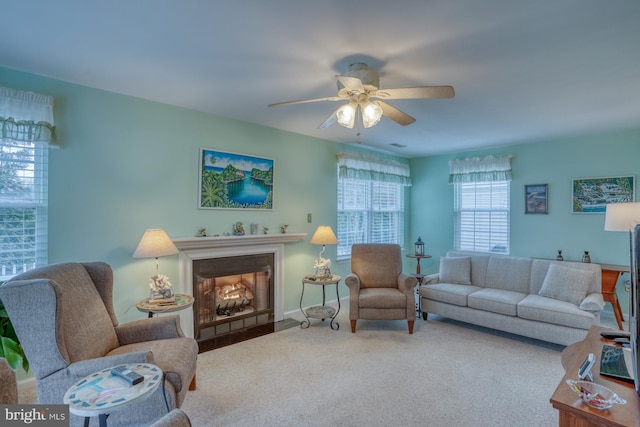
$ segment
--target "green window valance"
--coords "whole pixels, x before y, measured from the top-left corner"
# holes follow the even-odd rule
[[[53,97],[4,87],[0,87],[0,138],[18,141],[31,142],[41,142],[53,147],[57,147],[54,121],[53,116]]]
[[[467,158],[461,159],[454,159],[449,162],[450,168],[449,183],[474,182],[505,181],[509,181],[512,179],[511,166],[511,155],[507,155],[502,157],[497,158],[493,156]]]
[[[337,156],[339,171],[339,177],[344,178],[364,179],[373,181],[392,182],[401,184],[405,186],[411,186],[410,171],[409,165],[398,161],[380,158],[366,154],[356,153],[339,153]]]

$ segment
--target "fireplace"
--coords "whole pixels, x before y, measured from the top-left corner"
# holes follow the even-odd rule
[[[203,259],[193,261],[193,294],[196,300],[193,306],[194,316],[194,336],[198,342],[205,341],[256,326],[273,323],[274,315],[273,301],[274,297],[274,253],[266,253]]]
[[[254,327],[259,327],[284,320],[284,262],[285,244],[295,242],[305,237],[306,233],[280,233],[282,234],[180,238],[172,239],[179,251],[179,288],[177,292],[194,296],[195,302],[192,310],[183,310],[179,312],[182,328],[185,334],[198,340],[201,349],[208,348],[205,342],[218,339]]]

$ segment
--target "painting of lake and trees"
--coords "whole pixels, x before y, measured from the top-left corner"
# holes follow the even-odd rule
[[[597,178],[573,179],[573,202],[572,213],[605,213],[607,204],[614,203],[622,203],[633,202],[635,197],[635,176],[623,176],[619,177]]]
[[[255,157],[241,154],[217,151],[209,149],[201,149],[200,158],[200,172],[199,209],[248,209],[269,210],[273,209],[273,183],[274,161],[270,159]]]

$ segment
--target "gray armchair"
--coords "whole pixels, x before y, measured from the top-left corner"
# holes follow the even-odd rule
[[[352,333],[355,333],[357,320],[361,319],[376,320],[398,320],[407,319],[409,333],[412,334],[416,315],[414,289],[417,283],[417,279],[402,272],[402,266],[401,247],[396,244],[353,244],[351,255],[351,272],[344,281],[349,288],[350,304],[349,315]]]
[[[126,424],[138,425],[151,423],[182,403],[190,384],[194,384],[198,349],[196,340],[184,336],[177,316],[166,316],[134,321],[120,325],[115,314],[112,301],[113,275],[111,267],[105,262],[89,263],[69,263],[46,266],[18,275],[0,287],[0,295],[22,345],[36,381],[38,403],[52,403],[61,404],[65,393],[72,384],[90,373],[123,363],[148,362],[159,366],[165,373],[164,387],[160,387],[150,398],[141,403],[114,413],[109,418],[109,425]],[[83,418],[71,415],[71,425],[79,425]]]
[[[0,358],[0,404],[18,404],[18,394],[16,374],[11,368],[5,358]]]
[[[192,425],[190,419],[184,411],[180,409],[174,409],[159,420],[153,423],[151,427],[191,427]]]

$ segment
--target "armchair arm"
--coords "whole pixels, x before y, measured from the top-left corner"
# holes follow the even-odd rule
[[[149,351],[138,351],[129,353],[84,360],[75,362],[69,365],[67,369],[70,374],[75,377],[74,381],[78,380],[83,377],[95,372],[114,366],[127,363],[141,363],[145,362],[150,363],[154,363],[153,354]]]
[[[417,283],[417,278],[404,273],[400,273],[397,278],[398,286],[399,290],[406,294],[412,294],[415,287]]]
[[[164,316],[132,321],[115,327],[120,346],[124,345],[146,341],[183,337],[184,335],[180,325],[178,316]]]
[[[360,287],[360,280],[358,276],[354,273],[351,273],[345,277],[345,284],[349,287],[350,291],[354,291],[358,292]]]
[[[601,312],[604,308],[604,302],[602,294],[598,292],[589,293],[582,301],[579,307],[582,310],[590,312],[596,314]]]
[[[360,280],[358,276],[354,273],[349,273],[345,279],[345,283],[349,289],[349,316],[351,320],[359,318],[359,305],[358,301],[360,289]]]

